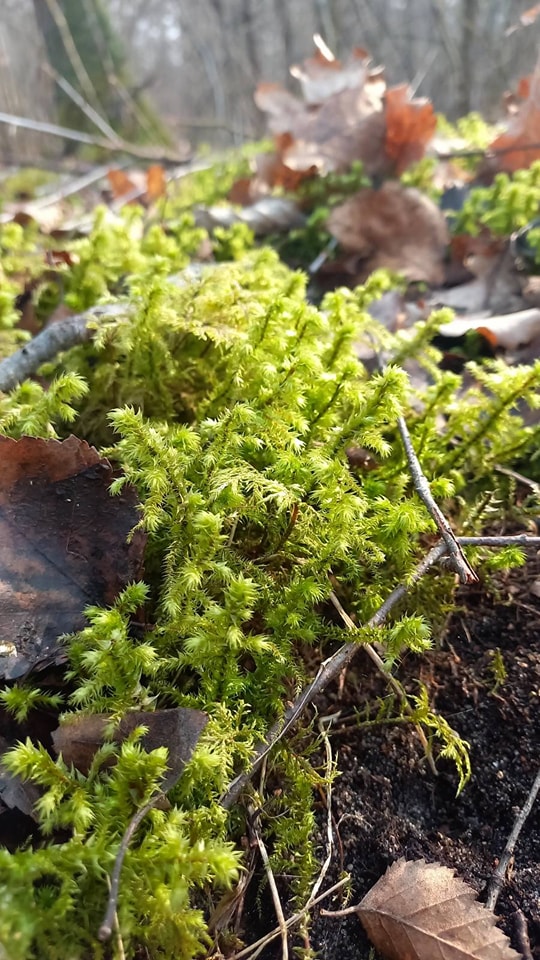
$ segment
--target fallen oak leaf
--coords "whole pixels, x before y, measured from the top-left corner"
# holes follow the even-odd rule
[[[487,162],[491,172],[502,171],[511,173],[523,168],[529,168],[534,161],[540,159],[540,62],[537,64],[531,79],[527,98],[518,106],[515,112],[510,118],[506,131],[500,134],[490,145],[488,149],[491,155]]]
[[[394,173],[399,176],[410,166],[423,158],[427,146],[435,134],[437,123],[437,118],[432,103],[427,99],[413,97],[407,83],[387,89],[385,97],[386,132],[385,141],[385,154],[392,161]]]
[[[475,890],[455,875],[452,870],[437,863],[429,864],[423,860],[407,861],[402,858],[389,867],[384,875],[369,891],[357,906],[335,912],[321,911],[324,915],[339,917],[356,912],[375,948],[388,960],[456,960],[520,960],[520,955],[512,949],[505,934],[495,926],[496,919],[492,912],[477,901]]]
[[[158,164],[154,164],[147,169],[146,176],[146,190],[145,199],[148,204],[152,203],[164,195],[166,191],[167,183],[164,168]]]
[[[63,441],[26,437],[16,440],[1,436],[0,444],[0,633],[8,654],[0,657],[0,676],[13,680],[28,672],[37,663],[62,661],[66,656],[57,638],[83,627],[85,606],[110,604],[125,586],[140,575],[145,537],[138,531],[128,544],[127,539],[140,517],[137,497],[133,488],[124,488],[119,497],[111,497],[108,490],[113,474],[111,465],[84,441],[73,436]]]
[[[455,319],[440,327],[439,333],[441,337],[455,338],[460,337],[471,331],[475,330],[482,334],[493,346],[497,346],[512,350],[530,343],[540,335],[540,309],[535,308],[502,315],[476,318],[472,316]]]

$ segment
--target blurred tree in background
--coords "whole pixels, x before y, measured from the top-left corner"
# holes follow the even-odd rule
[[[126,136],[148,139],[155,134],[152,115],[142,101],[143,92],[157,108],[175,137],[224,146],[259,137],[265,125],[253,102],[253,89],[262,79],[283,82],[296,89],[288,67],[312,53],[312,33],[319,32],[337,56],[344,56],[355,45],[369,49],[374,61],[385,65],[389,83],[409,81],[418,95],[431,97],[437,110],[453,118],[476,109],[492,120],[500,114],[501,95],[521,76],[530,72],[536,59],[540,22],[521,27],[519,17],[531,5],[528,0],[354,0],[53,0],[2,0],[0,16],[0,110],[38,119],[61,120],[80,129],[88,126],[88,117],[58,88],[58,81],[43,76],[42,64],[47,63],[111,124]],[[19,148],[32,141],[33,134],[16,133]],[[74,57],[64,42],[69,33],[78,56]]]

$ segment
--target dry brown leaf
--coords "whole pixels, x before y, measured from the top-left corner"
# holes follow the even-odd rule
[[[522,168],[527,168],[536,160],[540,159],[540,62],[536,67],[530,81],[530,86],[527,98],[519,105],[508,123],[507,130],[498,136],[492,143],[489,149],[495,153],[495,157],[489,159],[490,169],[511,173]]]
[[[335,58],[329,49],[318,43],[314,57],[305,59],[301,65],[296,65],[290,68],[291,75],[299,81],[305,103],[311,106],[318,105],[331,96],[350,88],[360,88],[365,82],[370,61],[370,57],[364,49],[356,48],[349,59],[345,64]]]
[[[437,118],[430,100],[411,97],[411,88],[406,83],[387,90],[385,101],[386,127],[385,149],[386,155],[394,163],[394,174],[399,175],[412,164],[418,162],[424,155],[426,147],[433,137],[437,126]]]
[[[114,200],[132,193],[136,187],[136,185],[132,179],[121,169],[111,168],[107,173],[107,177]]]
[[[380,190],[368,189],[363,190],[332,211],[327,223],[329,230],[347,252],[358,254],[362,259],[358,282],[378,267],[401,273],[410,281],[421,281],[433,284],[441,283],[443,273],[443,259],[448,240],[448,232],[444,215],[434,203],[415,189],[402,187],[398,182],[386,182]]]
[[[24,437],[18,440],[0,436],[0,634],[4,648],[0,657],[0,675],[14,680],[39,663],[61,661],[66,655],[57,637],[83,628],[85,606],[110,604],[124,587],[141,573],[144,536],[137,532],[128,545],[127,537],[139,520],[138,500],[134,488],[125,488],[117,498],[109,495],[112,466],[84,441],[73,436],[63,441]]]
[[[476,892],[449,869],[437,863],[427,864],[424,860],[408,861],[401,859],[388,868],[384,875],[367,894],[356,909],[363,926],[376,949],[388,960],[491,960],[520,960],[519,954],[510,947],[508,938],[495,926],[496,918],[486,907],[476,901]]]
[[[276,154],[283,167],[299,173],[316,173],[345,172],[355,160],[361,160],[368,175],[400,174],[406,167],[420,159],[435,130],[436,120],[432,105],[426,100],[413,100],[409,86],[401,85],[387,91],[382,68],[372,68],[369,56],[364,49],[356,49],[345,63],[339,62],[319,38],[315,38],[317,48],[315,56],[292,68],[291,73],[300,83],[303,99],[296,97],[278,83],[260,83],[255,93],[255,101],[258,107],[267,114],[269,130],[276,136]],[[270,185],[279,185],[277,180],[269,179]],[[276,170],[270,169],[267,175],[274,176]]]
[[[117,743],[123,742],[137,727],[144,726],[147,730],[139,742],[147,752],[162,746],[168,747],[168,771],[165,783],[167,790],[171,788],[180,776],[186,764],[192,755],[201,733],[208,721],[206,713],[193,709],[180,707],[166,710],[146,711],[132,711],[123,716],[111,739]],[[92,715],[77,714],[65,717],[60,725],[52,734],[53,745],[57,754],[62,754],[63,761],[87,775],[95,754],[105,741],[107,727],[111,720],[109,715],[100,714]]]
[[[166,178],[164,168],[158,164],[154,164],[149,167],[146,174],[146,202],[151,203],[158,199],[166,193]]]

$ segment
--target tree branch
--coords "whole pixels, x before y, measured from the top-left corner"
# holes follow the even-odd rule
[[[540,768],[526,800],[516,819],[502,855],[489,883],[486,907],[493,911],[504,882],[506,871],[520,833],[531,811],[540,789]]]
[[[45,362],[54,358],[57,354],[78,344],[86,342],[92,338],[96,322],[102,318],[123,315],[129,312],[129,306],[125,304],[110,304],[95,307],[83,313],[49,325],[35,337],[15,353],[0,362],[0,391],[8,392],[32,374]]]
[[[19,116],[0,111],[0,123],[5,123],[17,127],[99,147],[109,152],[124,153],[134,156],[142,160],[180,164],[188,163],[191,158],[171,151],[164,147],[152,147],[130,143],[120,138],[113,141],[58,125]]]

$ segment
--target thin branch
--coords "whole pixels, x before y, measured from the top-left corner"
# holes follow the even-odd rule
[[[69,128],[0,111],[0,123],[5,123],[15,127],[32,130],[65,139],[96,146],[109,152],[125,153],[143,160],[181,164],[189,162],[190,158],[176,153],[163,147],[152,147],[129,143],[121,139],[113,141]]]
[[[123,315],[129,312],[129,307],[125,304],[111,304],[94,307],[83,313],[49,325],[35,337],[15,353],[0,362],[0,391],[7,392],[34,373],[43,363],[52,359],[59,353],[76,345],[86,342],[92,338],[97,320]]]
[[[221,804],[229,810],[238,800],[242,792],[277,742],[282,739],[295,724],[304,711],[313,701],[349,664],[359,649],[363,649],[365,645],[352,642],[343,645],[329,658],[321,664],[315,677],[303,690],[285,712],[284,717],[273,725],[268,733],[266,740],[261,742],[256,749],[249,768],[233,780],[221,798]],[[377,627],[381,625],[395,605],[404,597],[412,586],[422,578],[429,568],[439,561],[447,552],[446,542],[439,542],[429,552],[418,565],[408,579],[406,584],[401,584],[396,587],[366,624],[367,627]],[[468,546],[505,547],[509,546],[540,547],[540,537],[532,537],[525,535],[504,537],[462,537],[456,539],[460,547]]]
[[[53,191],[45,195],[22,206],[23,211],[31,216],[37,211],[40,211],[82,191],[105,176],[110,168],[109,164],[94,168],[89,172],[83,175],[69,179],[64,185]],[[11,222],[14,216],[13,211],[0,214],[0,224]]]
[[[286,921],[286,925],[287,929],[293,926],[315,906],[331,895],[339,890],[349,882],[349,878],[345,877],[329,888],[325,892],[314,899],[309,899],[305,906]],[[248,957],[252,957],[256,951],[260,952],[258,948],[263,948],[269,943],[276,939],[281,935],[281,930],[278,928],[251,944],[232,956],[229,960],[243,960]]]
[[[48,64],[43,64],[42,68],[49,76],[53,78],[62,91],[76,104],[83,113],[100,131],[111,143],[122,141],[117,133],[92,105],[86,101],[67,79],[60,74]]]
[[[531,811],[540,788],[540,768],[526,800],[526,801],[515,820],[513,827],[500,860],[489,882],[486,906],[489,910],[494,910],[495,906],[503,885],[508,865],[521,831]]]
[[[442,152],[436,151],[436,157],[440,160],[447,160],[480,156],[484,156],[488,159],[519,151],[526,151],[531,150],[540,151],[540,142],[533,142],[529,144],[522,144],[492,149],[488,146],[487,148],[480,148]]]
[[[496,464],[494,466],[495,471],[517,481],[523,485],[527,486],[531,490],[538,495],[540,495],[540,484],[518,472]]]
[[[258,829],[253,821],[252,826],[253,832],[264,866],[267,877],[278,922],[282,943],[282,960],[288,960],[289,956],[287,927],[273,871],[271,867],[266,847]],[[249,811],[253,814],[253,808]]]
[[[272,726],[265,741],[260,743],[251,762],[249,770],[239,775],[230,785],[221,799],[222,805],[227,809],[233,806],[244,789],[274,746],[294,725],[306,708],[349,664],[355,655],[364,645],[353,641],[342,645],[333,655],[322,663],[315,677],[305,688],[286,711],[283,718]],[[421,578],[430,566],[437,562],[446,552],[445,543],[435,546],[418,566],[410,577],[407,586],[400,585],[394,590],[366,624],[367,627],[377,627],[382,624],[396,603],[405,595],[409,588]]]
[[[472,583],[478,581],[478,577],[466,559],[448,521],[434,499],[428,482],[423,472],[417,456],[404,418],[400,415],[397,419],[397,423],[407,458],[415,489],[434,521],[446,545],[452,564],[462,583]]]
[[[460,546],[488,547],[492,548],[499,547],[503,548],[517,546],[535,548],[540,548],[540,537],[536,537],[525,534],[501,536],[482,536],[458,537],[457,539]]]
[[[63,11],[57,0],[45,0],[49,13],[57,28],[67,56],[79,83],[90,101],[91,99],[97,107],[101,107],[97,93],[80,55],[73,37],[69,24]]]
[[[526,917],[519,908],[513,913],[516,940],[523,960],[534,960],[531,948]]]
[[[384,662],[371,643],[367,643],[362,645],[377,670],[383,677],[386,683],[390,686],[401,702],[405,711],[409,715],[413,712],[403,686],[399,682],[385,667]],[[432,752],[423,729],[419,723],[415,723],[415,727],[422,745],[424,752],[434,776],[439,775],[433,759]],[[341,604],[335,593],[331,592],[330,599],[346,626],[350,630],[356,630],[356,626]]]
[[[120,875],[124,859],[128,849],[130,841],[141,822],[150,810],[166,796],[162,791],[156,794],[141,808],[135,814],[130,821],[122,838],[110,879],[110,886],[108,904],[103,921],[98,932],[99,941],[105,941],[109,939],[114,929],[118,900]]]

